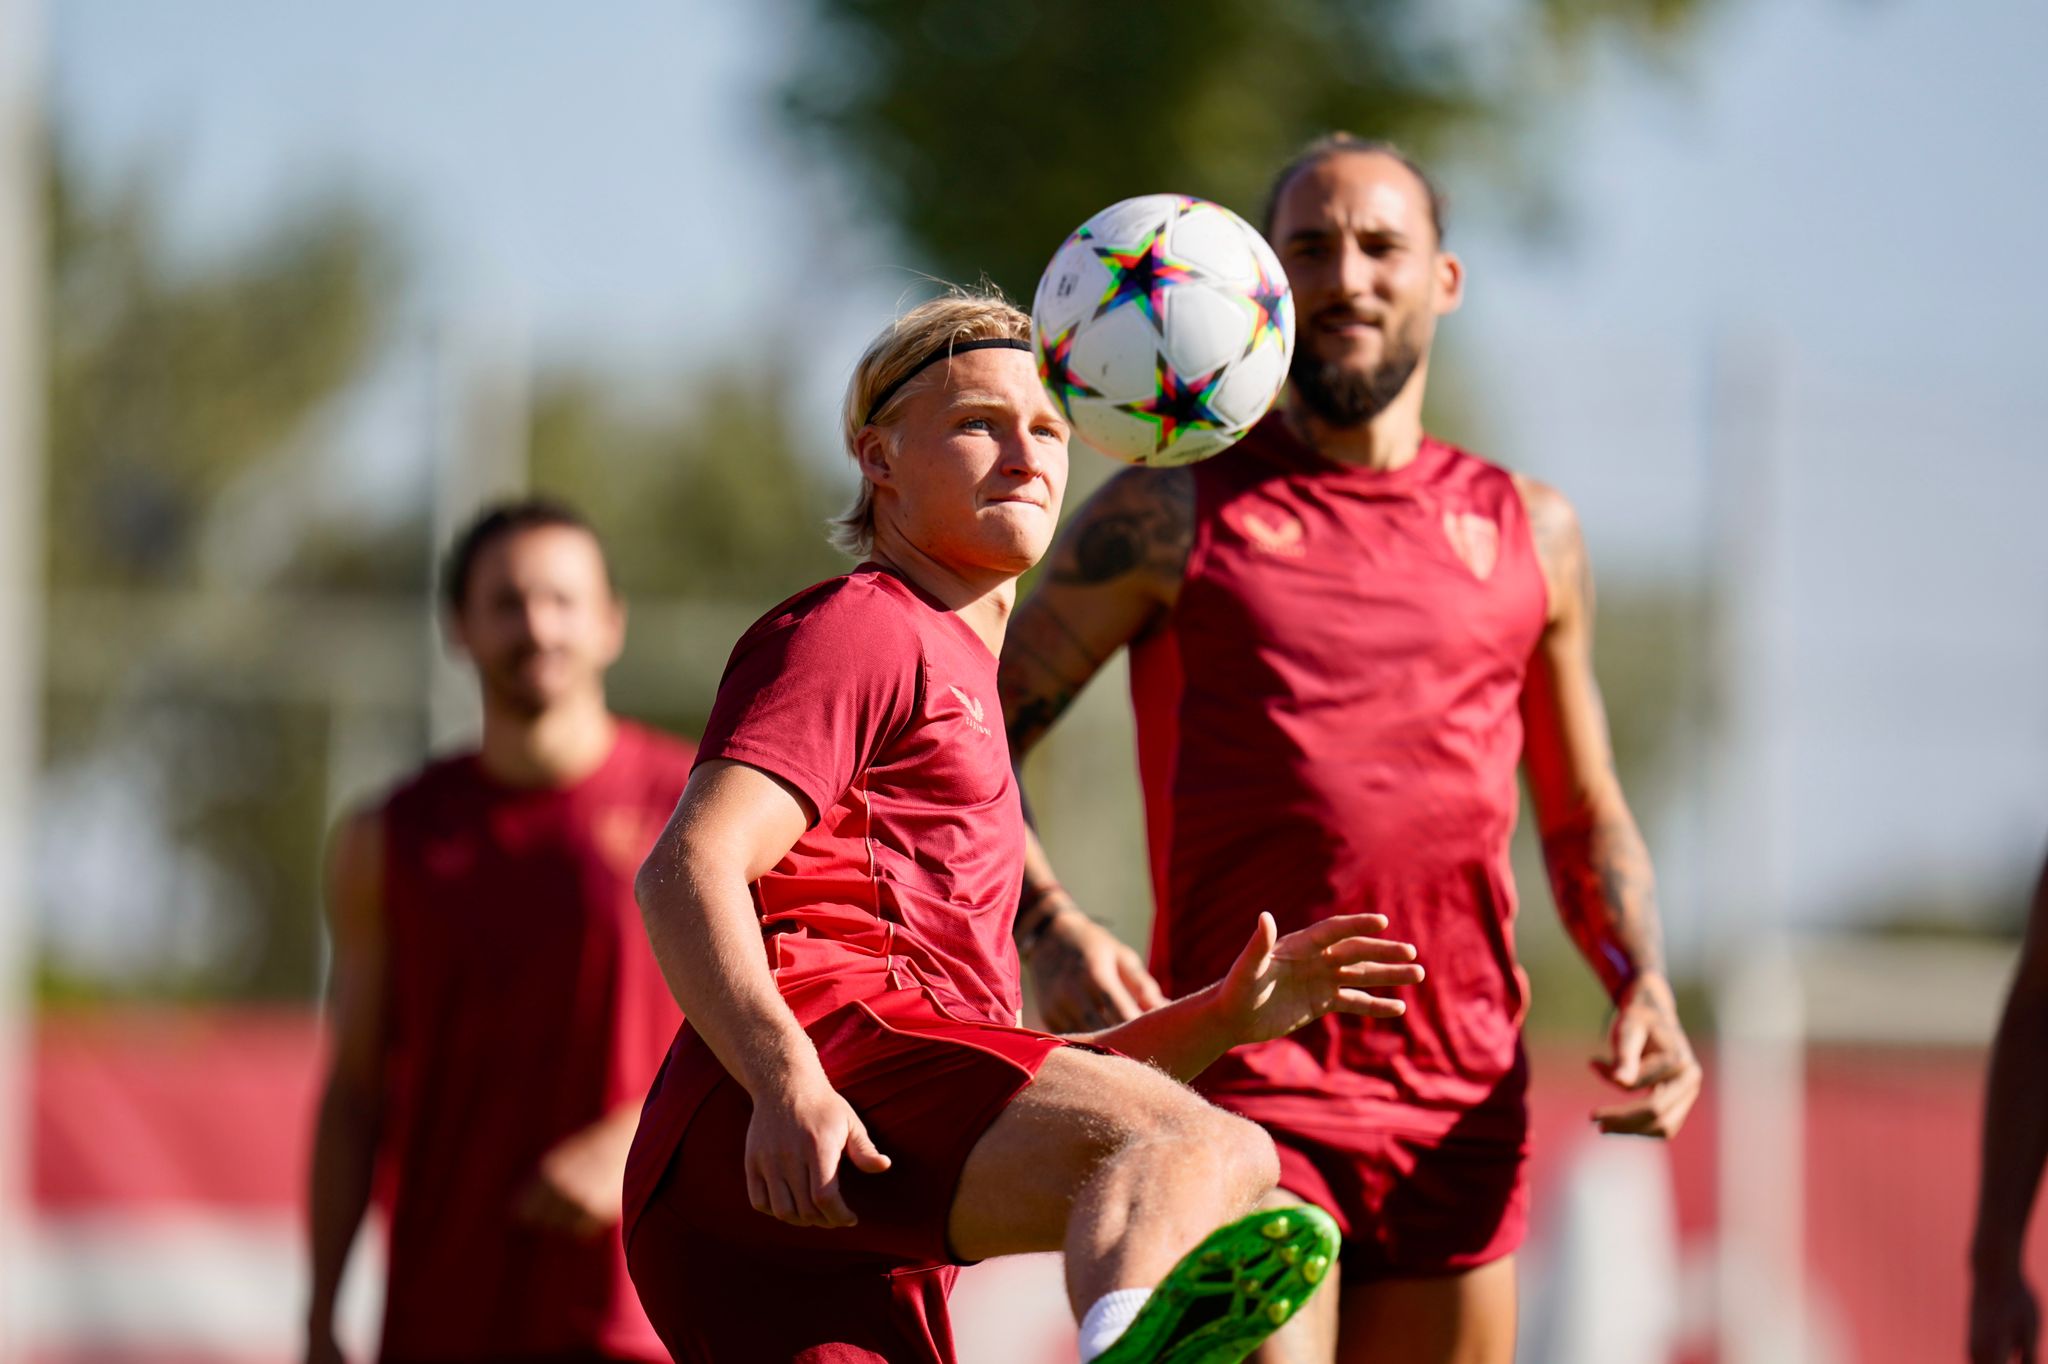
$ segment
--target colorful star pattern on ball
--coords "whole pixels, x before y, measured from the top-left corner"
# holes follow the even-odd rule
[[[1194,276],[1192,268],[1169,257],[1165,251],[1164,232],[1155,232],[1137,249],[1123,250],[1097,245],[1092,248],[1109,273],[1110,283],[1095,311],[1094,317],[1098,318],[1127,303],[1135,302],[1151,323],[1155,332],[1161,331],[1163,294],[1169,288]]]
[[[1270,339],[1276,344],[1285,345],[1285,324],[1291,301],[1288,284],[1283,276],[1277,280],[1268,275],[1262,260],[1256,266],[1258,273],[1257,283],[1246,296],[1256,313],[1252,338],[1246,349],[1247,355]]]
[[[1155,454],[1163,453],[1178,440],[1191,431],[1224,429],[1229,423],[1209,406],[1229,367],[1223,366],[1205,375],[1190,377],[1179,375],[1162,353],[1157,359],[1156,391],[1153,397],[1121,406],[1124,411],[1157,427]]]
[[[1071,354],[1077,327],[1070,327],[1057,335],[1041,334],[1038,350],[1039,375],[1046,388],[1071,421],[1073,415],[1072,400],[1075,396],[1098,397],[1100,393],[1074,376],[1071,366]]]

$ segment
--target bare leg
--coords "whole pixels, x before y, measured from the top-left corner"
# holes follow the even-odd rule
[[[1015,1099],[978,1142],[966,1163],[948,1222],[952,1247],[966,1259],[1062,1248],[1066,1254],[1067,1290],[1077,1317],[1105,1293],[1122,1288],[1151,1288],[1212,1229],[1250,1210],[1277,1179],[1277,1161],[1269,1138],[1258,1127],[1215,1108],[1161,1073],[1126,1059],[1066,1048],[1049,1057],[1033,1083]]]
[[[1390,1280],[1352,1285],[1342,1294],[1338,1358],[1344,1364],[1513,1364],[1516,1323],[1516,1287],[1512,1256],[1467,1271],[1438,1277]]]
[[[1303,1308],[1250,1357],[1249,1364],[1335,1364],[1337,1347],[1340,1297],[1339,1267],[1333,1264],[1328,1278]],[[1260,1206],[1277,1207],[1309,1202],[1281,1188],[1267,1195]]]

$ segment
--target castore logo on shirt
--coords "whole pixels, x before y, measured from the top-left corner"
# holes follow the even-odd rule
[[[983,704],[957,686],[949,684],[949,690],[961,703],[965,710],[963,717],[970,726],[984,736],[989,736],[991,732],[984,723],[985,715]]]
[[[1283,557],[1301,557],[1305,554],[1304,529],[1300,521],[1287,511],[1275,509],[1270,520],[1254,509],[1245,508],[1238,515],[1242,531],[1255,550]]]

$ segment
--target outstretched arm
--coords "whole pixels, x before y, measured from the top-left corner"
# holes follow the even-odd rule
[[[1606,1053],[1595,1066],[1632,1096],[1594,1114],[1604,1131],[1671,1137],[1681,1128],[1699,1092],[1703,1075],[1679,1019],[1665,967],[1651,860],[1615,773],[1604,707],[1592,667],[1593,581],[1583,538],[1570,505],[1555,489],[1524,479],[1521,485],[1549,593],[1549,618],[1530,666],[1521,706],[1525,732],[1525,768],[1556,904],[1567,930],[1617,1006]]]
[[[1339,1012],[1377,1018],[1394,1018],[1406,1011],[1404,1002],[1371,991],[1420,983],[1424,973],[1411,944],[1374,937],[1389,924],[1384,916],[1373,914],[1332,917],[1280,938],[1271,913],[1261,912],[1249,942],[1226,975],[1213,984],[1118,1025],[1086,1037],[1156,1067],[1183,1081],[1191,1081],[1231,1047],[1281,1037],[1328,1013]]]
[[[844,1200],[838,1175],[842,1157],[869,1173],[888,1168],[851,1106],[832,1088],[811,1041],[781,997],[768,965],[749,885],[779,862],[808,827],[808,807],[797,791],[761,770],[729,760],[713,760],[695,770],[676,811],[637,876],[635,888],[656,960],[691,1026],[754,1100],[744,1156],[749,1199],[756,1210],[798,1226],[849,1226],[856,1220]]]
[[[317,1116],[311,1164],[309,1218],[311,1277],[306,1356],[309,1361],[338,1361],[341,1357],[333,1336],[333,1313],[346,1259],[369,1202],[384,1111],[385,1006],[386,978],[382,892],[383,857],[381,817],[373,811],[355,814],[337,828],[330,848],[327,902],[332,948],[328,1009],[328,1071]]]
[[[1193,536],[1194,485],[1188,470],[1130,470],[1117,474],[1084,505],[1061,534],[1043,578],[1009,623],[998,681],[1014,760],[1019,763],[1115,651],[1151,629],[1177,598]],[[1016,931],[1047,1025],[1058,1031],[1098,1028],[1133,1017],[1164,999],[1134,952],[1086,915],[1061,888],[1034,833],[1030,841]]]
[[[2020,962],[1993,1048],[1985,1106],[1981,1173],[1971,1254],[1970,1364],[2032,1364],[2039,1358],[2040,1307],[2022,1269],[2025,1233],[2048,1151],[2048,866],[2044,866],[2034,897]]]

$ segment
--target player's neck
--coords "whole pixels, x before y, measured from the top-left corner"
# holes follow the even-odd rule
[[[1361,425],[1346,427],[1329,423],[1318,416],[1294,393],[1290,392],[1285,415],[1295,433],[1325,458],[1348,466],[1386,473],[1405,467],[1418,456],[1423,438],[1422,409],[1426,370],[1419,367],[1407,385],[1387,406]]]
[[[961,619],[976,633],[990,653],[999,656],[1015,597],[1015,577],[990,571],[968,572],[937,559],[880,526],[870,560],[892,571]]]
[[[587,696],[567,699],[537,714],[521,713],[486,696],[480,758],[484,770],[497,781],[516,787],[542,788],[571,786],[599,768],[610,754],[617,737],[617,722],[607,709],[601,691]]]

